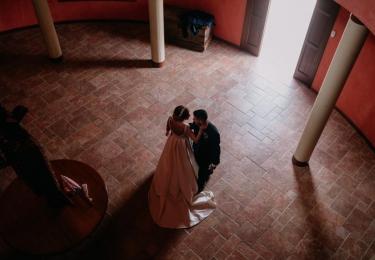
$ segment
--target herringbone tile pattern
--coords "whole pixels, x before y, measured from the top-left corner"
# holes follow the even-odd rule
[[[198,53],[168,45],[165,67],[159,69],[149,68],[147,60],[150,55],[147,25],[134,23],[80,23],[57,25],[65,60],[63,64],[51,64],[45,56],[45,51],[38,27],[0,35],[0,100],[8,109],[17,104],[24,104],[31,110],[23,124],[45,147],[50,159],[69,158],[83,161],[94,167],[105,179],[110,198],[107,223],[82,246],[60,257],[64,259],[211,259],[368,259],[375,254],[375,155],[355,130],[337,112],[333,113],[312,158],[310,169],[293,168],[291,158],[315,97],[313,92],[294,81],[286,84],[264,78],[261,71],[252,70],[257,59],[223,42],[215,40],[205,53]],[[210,119],[218,126],[222,136],[222,162],[212,177],[208,186],[216,195],[218,208],[209,218],[197,226],[187,230],[165,230],[154,225],[147,210],[147,188],[165,141],[164,130],[166,119],[175,106],[182,103],[191,109],[204,108],[208,110]],[[0,193],[15,176],[10,168],[0,170]],[[0,242],[1,255],[11,258],[18,255]]]

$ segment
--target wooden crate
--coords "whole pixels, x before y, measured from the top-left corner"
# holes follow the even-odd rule
[[[165,36],[167,41],[186,48],[193,50],[200,51],[204,51],[208,46],[212,39],[213,33],[212,27],[205,27],[199,30],[198,35],[192,35],[189,29],[185,36],[183,30],[180,17],[189,10],[173,6],[166,5],[164,9],[164,16]]]

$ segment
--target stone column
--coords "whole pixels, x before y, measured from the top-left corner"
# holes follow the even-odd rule
[[[292,160],[295,165],[300,166],[306,166],[326,124],[345,83],[345,82],[360,51],[366,38],[368,30],[355,16],[351,15],[335,53],[319,92],[312,109],[308,120]]]
[[[150,32],[151,46],[152,62],[155,67],[160,67],[163,65],[165,58],[165,54],[164,31],[164,25],[163,4],[163,0],[148,0],[149,10],[149,16]]]
[[[48,4],[48,0],[33,0],[33,4],[35,13],[41,30],[44,41],[46,45],[49,57],[54,61],[62,61],[62,53],[59,41],[54,25],[53,21]]]

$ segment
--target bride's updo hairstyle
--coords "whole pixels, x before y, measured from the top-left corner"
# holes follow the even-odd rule
[[[177,121],[183,121],[189,119],[190,115],[188,108],[185,107],[181,105],[175,108],[173,114],[173,119]]]

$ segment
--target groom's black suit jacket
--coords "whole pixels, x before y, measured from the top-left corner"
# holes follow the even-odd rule
[[[209,121],[207,128],[201,137],[198,143],[193,143],[193,148],[195,157],[197,162],[200,167],[208,168],[209,165],[212,164],[218,165],[220,162],[220,151],[221,153],[220,144],[220,135],[216,127]],[[199,126],[191,122],[190,127],[196,136],[199,131]]]

